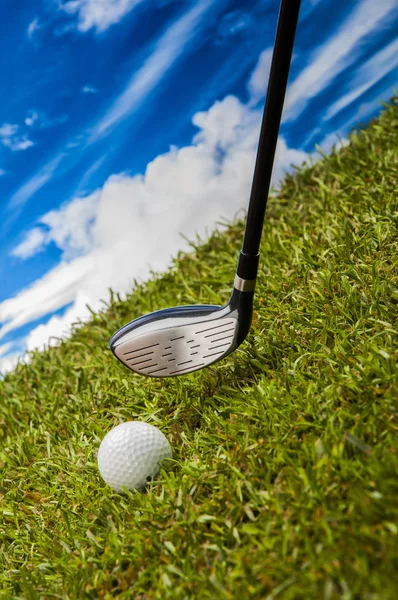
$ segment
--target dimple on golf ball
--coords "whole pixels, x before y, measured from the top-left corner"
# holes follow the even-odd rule
[[[166,437],[159,429],[145,422],[132,421],[118,425],[106,434],[100,446],[98,453],[98,465],[100,473],[105,482],[117,492],[123,492],[122,488],[142,490],[148,481],[158,475],[163,460],[172,456],[171,447]]]

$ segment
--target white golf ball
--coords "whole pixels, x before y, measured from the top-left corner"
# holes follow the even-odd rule
[[[122,488],[141,490],[146,484],[148,480],[154,478],[159,472],[161,464],[165,458],[171,458],[172,454],[170,445],[166,437],[159,429],[145,422],[132,421],[118,425],[106,434],[100,446],[98,453],[98,465],[100,473],[105,482],[116,491],[123,492]]]

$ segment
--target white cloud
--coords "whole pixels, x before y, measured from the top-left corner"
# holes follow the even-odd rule
[[[33,330],[28,336],[26,342],[26,347],[29,352],[36,349],[42,350],[47,347],[57,345],[61,339],[65,339],[71,332],[72,324],[85,320],[92,315],[87,307],[89,299],[81,293],[77,293],[75,300],[72,306],[67,310],[63,316],[59,316],[55,315],[45,324],[40,325]]]
[[[10,138],[2,138],[2,142],[4,146],[9,148],[10,150],[14,152],[27,150],[29,148],[34,146],[34,144],[28,137],[24,135],[25,136]]]
[[[102,33],[112,25],[121,21],[124,16],[144,0],[70,0],[60,5],[60,9],[69,14],[78,15],[78,29],[82,32],[86,32],[93,28]]]
[[[300,74],[292,84],[289,89],[285,104],[284,120],[295,120],[306,107],[310,99],[314,98],[332,82],[336,77],[356,60],[361,47],[361,43],[369,37],[382,22],[387,20],[396,8],[396,0],[383,0],[383,2],[376,2],[372,0],[364,0],[357,4],[356,8],[352,10],[335,35],[329,38],[326,43],[319,47],[309,59],[309,66],[302,70]]]
[[[16,135],[19,129],[19,126],[15,124],[10,124],[6,123],[1,126],[0,127],[0,138],[8,138],[13,136]]]
[[[34,125],[35,123],[39,118],[38,112],[32,111],[28,114],[30,115],[25,119],[25,124],[30,127]]]
[[[100,196],[100,192],[95,192],[85,197],[78,197],[65,204],[59,209],[48,212],[38,220],[38,225],[46,225],[46,231],[39,227],[35,227],[27,232],[21,243],[12,250],[11,255],[26,259],[42,251],[51,241],[64,252],[63,258],[67,261],[89,251],[93,245],[91,231],[96,213],[96,209]]]
[[[29,38],[32,38],[34,33],[39,29],[41,28],[40,21],[39,23],[39,18],[35,18],[29,25],[27,29],[27,34]]]
[[[63,205],[60,209],[51,211],[43,216],[39,222],[47,226],[49,230],[47,237],[47,243],[51,241],[55,243],[64,253],[64,259],[69,261],[71,257],[85,253],[92,249],[95,244],[92,233],[93,224],[95,219],[97,208],[100,198],[100,192],[95,192],[84,198],[75,198],[70,202]]]
[[[42,229],[35,227],[28,232],[22,242],[12,250],[11,255],[24,259],[28,258],[33,255],[38,253],[44,248],[46,237],[45,233]]]
[[[192,119],[193,124],[201,131],[194,136],[194,142],[203,144],[207,147],[216,147],[217,145],[223,148],[227,148],[234,140],[239,130],[243,130],[247,128],[247,119],[254,116],[254,112],[248,111],[246,107],[234,96],[228,96],[222,101],[216,101],[210,110],[196,113]]]
[[[4,123],[0,128],[0,140],[4,147],[8,147],[12,151],[21,151],[25,150],[34,145],[32,141],[28,139],[27,135],[18,135],[19,126],[15,124]]]
[[[197,233],[204,236],[222,216],[230,219],[248,203],[261,117],[261,112],[241,103],[237,98],[230,96],[213,105],[208,111],[195,114],[192,121],[200,128],[192,144],[178,149],[174,147],[148,164],[145,174],[131,177],[123,174],[111,176],[101,190],[84,199],[79,198],[42,218],[48,229],[48,236],[64,251],[61,264],[18,295],[0,304],[1,337],[13,329],[52,312],[69,303],[74,303],[62,317],[52,317],[48,323],[40,326],[28,336],[28,349],[44,344],[53,335],[59,336],[79,317],[84,318],[88,315],[86,303],[96,310],[101,307],[100,298],[107,298],[109,286],[123,293],[129,290],[134,279],[146,280],[151,270],[163,270],[169,265],[170,259],[177,251],[188,247],[181,235],[192,240]],[[282,177],[285,169],[292,163],[301,163],[307,156],[304,152],[287,148],[285,140],[279,139],[274,174],[274,184]],[[77,252],[85,255],[70,259]]]
[[[264,97],[266,92],[271,65],[273,49],[272,48],[265,50],[261,53],[256,66],[249,80],[247,87],[251,97],[251,102],[255,104]]]
[[[91,85],[86,85],[82,87],[81,92],[87,94],[97,94],[98,92],[97,88]]]
[[[0,169],[0,177],[4,176],[6,174],[6,170],[5,170],[1,168]]]
[[[21,356],[20,352],[15,351],[14,343],[10,342],[0,346],[0,379],[8,372],[12,371],[14,369],[18,362],[26,362],[27,358],[26,356]],[[14,351],[11,350],[14,346]]]
[[[156,44],[155,49],[139,70],[135,72],[129,83],[94,129],[92,133],[92,142],[112,129],[123,119],[132,114],[155,87],[165,76],[178,59],[184,52],[186,45],[195,34],[197,26],[213,5],[212,0],[200,0],[178,20],[172,24]]]
[[[21,358],[19,354],[15,353],[14,354],[10,354],[4,357],[0,357],[0,377],[8,372],[11,372],[16,366],[19,360],[21,363]]]

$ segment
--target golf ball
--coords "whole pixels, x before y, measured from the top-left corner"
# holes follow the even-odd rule
[[[123,492],[122,488],[142,490],[148,481],[156,476],[159,472],[161,464],[165,458],[171,458],[172,454],[170,445],[166,437],[159,429],[145,422],[132,421],[118,425],[106,434],[100,446],[98,453],[98,465],[100,473],[105,482],[116,491]]]

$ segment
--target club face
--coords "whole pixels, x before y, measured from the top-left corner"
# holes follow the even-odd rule
[[[204,305],[206,306],[180,307],[159,311],[133,321],[116,332],[110,341],[110,347],[115,356],[130,369],[142,375],[153,377],[166,377],[182,375],[201,369],[221,359],[233,351],[238,346],[239,312],[228,305],[224,307]]]

